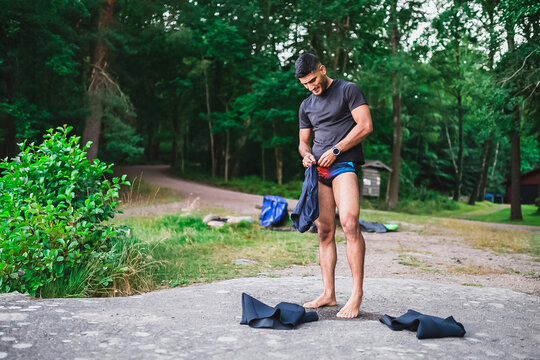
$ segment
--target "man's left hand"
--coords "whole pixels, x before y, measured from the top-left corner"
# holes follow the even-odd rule
[[[325,154],[324,152],[317,162],[318,166],[325,167],[329,167],[333,164],[337,157],[333,154],[332,149],[330,149],[325,152]]]

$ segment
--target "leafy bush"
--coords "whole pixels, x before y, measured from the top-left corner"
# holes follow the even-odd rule
[[[112,173],[111,166],[97,160],[91,162],[85,158],[89,144],[81,148],[77,136],[67,137],[72,127],[64,126],[48,132],[40,146],[24,143],[20,145],[21,152],[9,162],[6,158],[0,164],[0,290],[4,292],[15,291],[36,295],[44,285],[69,276],[73,269],[106,253],[112,248],[111,239],[116,233],[116,229],[103,225],[104,221],[114,217],[118,203],[118,190],[122,184],[127,184],[125,177],[108,179],[104,175]]]

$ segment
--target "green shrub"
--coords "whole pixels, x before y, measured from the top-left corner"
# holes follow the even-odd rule
[[[67,137],[71,127],[64,126],[48,132],[39,146],[24,143],[20,145],[21,152],[9,162],[7,158],[0,163],[0,292],[16,291],[36,295],[44,285],[71,275],[72,270],[87,262],[100,257],[100,253],[106,253],[112,248],[111,238],[116,234],[116,230],[103,224],[107,220],[114,217],[118,203],[118,190],[122,184],[127,184],[125,177],[108,179],[104,175],[112,173],[111,166],[97,160],[91,162],[85,158],[88,145],[80,148],[78,136]]]

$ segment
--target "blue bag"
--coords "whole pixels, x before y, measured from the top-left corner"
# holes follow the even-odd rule
[[[266,227],[279,225],[283,220],[287,218],[288,214],[287,209],[287,203],[285,199],[279,196],[273,195],[268,195],[264,197],[260,218],[260,222],[262,226]]]

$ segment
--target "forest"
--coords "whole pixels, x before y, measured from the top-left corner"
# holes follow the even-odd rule
[[[68,124],[84,142],[93,141],[87,156],[116,164],[168,163],[184,175],[195,172],[226,181],[234,177],[253,176],[280,184],[304,178],[298,150],[298,107],[309,94],[294,76],[294,62],[301,53],[313,52],[328,69],[330,77],[355,82],[367,97],[375,129],[363,144],[366,159],[381,161],[392,168],[385,197],[389,208],[394,208],[399,200],[433,190],[454,200],[481,201],[486,193],[505,194],[506,184],[511,184],[513,194],[519,194],[520,175],[540,167],[540,3],[534,0],[408,0],[322,0],[318,1],[296,0],[137,0],[0,0],[0,158],[17,156],[20,142],[39,143],[48,129]],[[519,196],[512,196],[512,218],[520,219]]]

